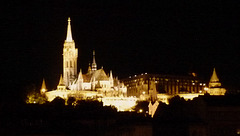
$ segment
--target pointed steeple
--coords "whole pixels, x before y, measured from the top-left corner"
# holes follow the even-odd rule
[[[79,74],[78,79],[83,79],[82,70],[81,68]]]
[[[91,68],[91,64],[89,62],[88,73],[91,73],[92,69]]]
[[[219,82],[219,78],[217,76],[215,68],[214,67],[213,73],[211,77],[210,82]]]
[[[112,69],[110,72],[109,82],[110,80],[110,86],[113,87],[114,86],[114,82],[112,73]]]
[[[65,84],[64,85],[62,74],[61,75],[58,86],[64,86]]]
[[[47,91],[46,86],[44,78],[43,80],[41,90],[40,89],[41,94],[45,93]]]
[[[113,79],[112,70],[110,72],[110,79]]]
[[[46,86],[44,78],[43,80],[41,89],[46,89]]]
[[[78,50],[79,49],[75,48],[75,43],[73,39],[72,40],[71,23],[70,16],[68,19],[67,34],[66,39],[64,43],[63,52],[63,77],[65,85],[68,86],[78,77],[77,70],[77,64],[78,54]]]
[[[95,50],[93,50],[93,57],[92,70],[93,71],[97,70],[97,66],[95,58]]]
[[[63,80],[62,74],[61,74],[58,86],[57,85],[57,90],[61,91],[65,91],[66,89],[66,87]]]
[[[221,83],[219,82],[219,78],[217,76],[215,68],[214,67],[213,73],[210,80],[209,85],[209,87],[221,87]]]
[[[67,31],[66,42],[72,42],[73,41],[72,37],[71,26],[71,20],[69,16],[68,21]]]

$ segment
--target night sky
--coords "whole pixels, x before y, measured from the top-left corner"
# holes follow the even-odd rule
[[[66,37],[67,23],[67,18],[71,17],[71,22],[73,38],[79,51],[78,64],[78,69],[82,68],[84,74],[87,71],[88,63],[92,61],[92,50],[96,50],[96,61],[99,68],[103,67],[107,73],[113,69],[113,75],[122,78],[126,78],[131,75],[146,73],[184,75],[188,75],[189,72],[196,72],[198,76],[208,81],[215,66],[219,79],[225,87],[239,89],[240,87],[240,66],[239,62],[240,28],[240,3],[231,1],[226,2],[218,0],[205,1],[173,1],[163,2],[159,1],[151,2],[137,2],[121,1],[103,2],[89,1],[51,0],[25,1],[13,1],[2,4],[2,12],[0,27],[1,33],[1,87],[12,93],[11,89],[15,91],[22,90],[28,85],[33,84],[40,88],[41,83],[43,78],[45,78],[48,89],[55,89],[62,71],[62,54],[63,44]]]

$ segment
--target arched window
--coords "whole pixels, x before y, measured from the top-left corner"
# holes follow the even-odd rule
[[[72,67],[72,61],[70,61],[70,67]]]
[[[66,61],[66,68],[68,68],[68,61]]]

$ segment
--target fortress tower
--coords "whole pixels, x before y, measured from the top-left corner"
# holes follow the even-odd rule
[[[214,67],[213,73],[210,80],[209,85],[208,93],[211,95],[225,95],[226,91],[226,89],[222,87],[221,88],[221,84],[217,75],[216,72],[215,68]]]

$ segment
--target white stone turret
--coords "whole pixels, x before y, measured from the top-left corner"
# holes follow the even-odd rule
[[[81,90],[83,90],[83,78],[82,71],[81,68],[78,76],[78,81],[77,79],[78,83],[78,88],[79,92]]]
[[[113,87],[114,85],[114,81],[112,73],[112,69],[110,72],[109,82],[110,80],[110,87]]]
[[[65,90],[66,90],[66,87],[64,83],[62,75],[60,77],[59,83],[57,87],[57,90],[62,90],[60,91]]]
[[[209,85],[208,93],[211,95],[225,95],[226,91],[226,89],[222,87],[221,88],[221,84],[217,76],[215,68],[214,67],[213,73],[210,80]]]
[[[216,71],[214,67],[213,73],[210,80],[209,85],[210,89],[212,87],[221,87],[221,82],[220,84],[219,79],[216,73]]]
[[[63,78],[66,86],[69,86],[72,81],[77,78],[77,66],[78,50],[79,49],[75,48],[75,43],[73,39],[72,38],[71,25],[70,21],[71,23],[70,16],[68,19],[67,34],[66,39],[64,43],[63,54]]]

